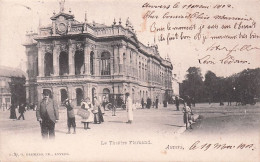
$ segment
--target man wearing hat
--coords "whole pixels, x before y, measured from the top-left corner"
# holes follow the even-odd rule
[[[47,90],[43,91],[43,99],[40,103],[36,110],[36,116],[41,125],[41,129],[42,137],[45,138],[54,138],[55,136],[55,124],[59,119],[59,114],[57,105],[50,97],[49,91],[45,91]]]

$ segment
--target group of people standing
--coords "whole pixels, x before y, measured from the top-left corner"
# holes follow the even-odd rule
[[[154,109],[154,106],[157,110],[158,109],[159,101],[158,97],[156,97],[155,101],[152,102],[151,98],[148,97],[146,101],[146,103],[145,103],[143,98],[141,99],[141,103],[142,109],[146,108],[150,109],[152,105]]]
[[[36,115],[37,119],[40,123],[41,129],[41,133],[43,138],[54,138],[55,136],[55,124],[58,122],[59,118],[59,113],[57,104],[50,98],[50,93],[49,95],[48,91],[44,91],[43,94],[43,99],[40,103],[36,110]],[[103,115],[104,114],[101,109],[101,105],[97,97],[95,95],[93,102],[93,104],[90,100],[90,98],[86,98],[86,100],[82,100],[81,104],[81,108],[79,110],[77,114],[82,117],[81,121],[84,125],[84,129],[90,129],[89,124],[92,123],[96,124],[100,124],[105,121],[104,120]],[[67,111],[67,122],[68,130],[67,134],[71,134],[71,128],[73,128],[73,132],[75,135],[76,131],[76,125],[74,109],[76,107],[72,105],[71,100],[67,99],[64,102],[64,106],[66,107]],[[126,123],[131,124],[133,121],[133,111],[132,100],[129,93],[125,93],[126,99],[126,103],[127,119]],[[84,112],[82,114],[78,113],[80,112]]]
[[[55,136],[55,124],[58,122],[59,118],[59,113],[57,104],[50,98],[50,94],[46,91],[44,91],[43,94],[43,99],[40,103],[40,105],[36,110],[36,115],[37,119],[40,123],[42,136],[44,138],[54,138]],[[92,105],[89,98],[86,98],[86,100],[82,100],[81,105],[81,109],[85,111],[86,111],[87,116],[83,117],[82,118],[82,122],[84,125],[84,129],[90,129],[89,124],[90,123],[94,122],[95,124],[99,124],[103,122],[104,122],[103,115],[102,110],[101,112],[100,104],[97,98],[98,97],[94,97],[94,101]],[[63,102],[63,103],[67,110],[67,124],[68,130],[67,134],[71,134],[71,128],[73,128],[73,134],[76,134],[76,122],[74,109],[75,107],[71,102],[71,100],[67,99]]]
[[[81,115],[82,119],[82,121],[81,121],[84,125],[84,129],[90,129],[89,124],[93,122],[95,123],[93,124],[102,124],[100,123],[104,122],[103,114],[104,114],[101,109],[101,105],[96,96],[95,95],[93,102],[94,103],[91,103],[90,98],[86,98],[86,100],[82,100],[81,105],[81,109],[82,109],[87,112],[85,113],[88,115]]]

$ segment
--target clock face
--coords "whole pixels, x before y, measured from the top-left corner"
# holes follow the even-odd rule
[[[59,26],[59,31],[64,32],[66,31],[66,25],[64,23],[60,23]]]
[[[57,32],[60,34],[65,34],[67,29],[67,27],[65,23],[59,23],[57,26]]]

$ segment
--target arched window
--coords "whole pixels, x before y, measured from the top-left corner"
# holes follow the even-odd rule
[[[126,75],[127,70],[126,63],[126,56],[124,52],[123,55],[123,67]]]
[[[93,75],[94,75],[94,53],[95,52],[91,51],[90,56],[90,74]]]
[[[75,75],[78,75],[83,74],[84,68],[84,55],[83,51],[76,51],[75,54],[75,60],[74,58],[75,64]]]
[[[53,55],[50,53],[46,53],[44,59],[44,66],[45,76],[51,76],[49,75],[53,74]]]
[[[61,96],[61,100],[59,101],[63,102],[68,98],[67,91],[65,89],[61,89],[60,92]]]
[[[143,77],[145,76],[144,69],[144,64],[142,62],[142,77],[141,75],[142,80],[146,79]]]
[[[68,60],[69,62],[68,58],[68,54],[65,52],[61,52],[59,58],[59,66],[60,70],[59,75],[62,75],[69,74],[69,64]]]
[[[139,62],[139,78],[141,81],[141,62]]]
[[[107,100],[108,102],[109,98],[110,90],[106,88],[104,88],[103,91],[103,99]]]
[[[103,52],[101,55],[101,75],[110,75],[110,54],[106,52]]]

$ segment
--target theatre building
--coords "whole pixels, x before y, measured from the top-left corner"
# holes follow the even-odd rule
[[[88,22],[85,13],[85,22],[80,22],[74,19],[74,15],[70,11],[66,13],[62,4],[61,4],[59,13],[53,13],[50,25],[40,26],[38,33],[30,32],[26,34],[27,40],[23,45],[25,45],[28,62],[28,76],[26,86],[27,98],[27,102],[32,103],[38,103],[42,98],[42,94],[43,90],[50,91],[54,100],[59,104],[68,97],[73,100],[79,105],[82,98],[90,97],[92,99],[95,94],[101,99],[110,95],[108,94],[124,94],[129,91],[134,103],[140,102],[143,97],[145,101],[149,97],[153,102],[157,96],[160,103],[172,93],[172,65],[169,59],[164,59],[160,56],[156,45],[150,46],[146,46],[139,41],[129,20],[123,23],[121,21],[117,22],[111,22],[112,25],[108,26],[103,24],[93,23]]]

